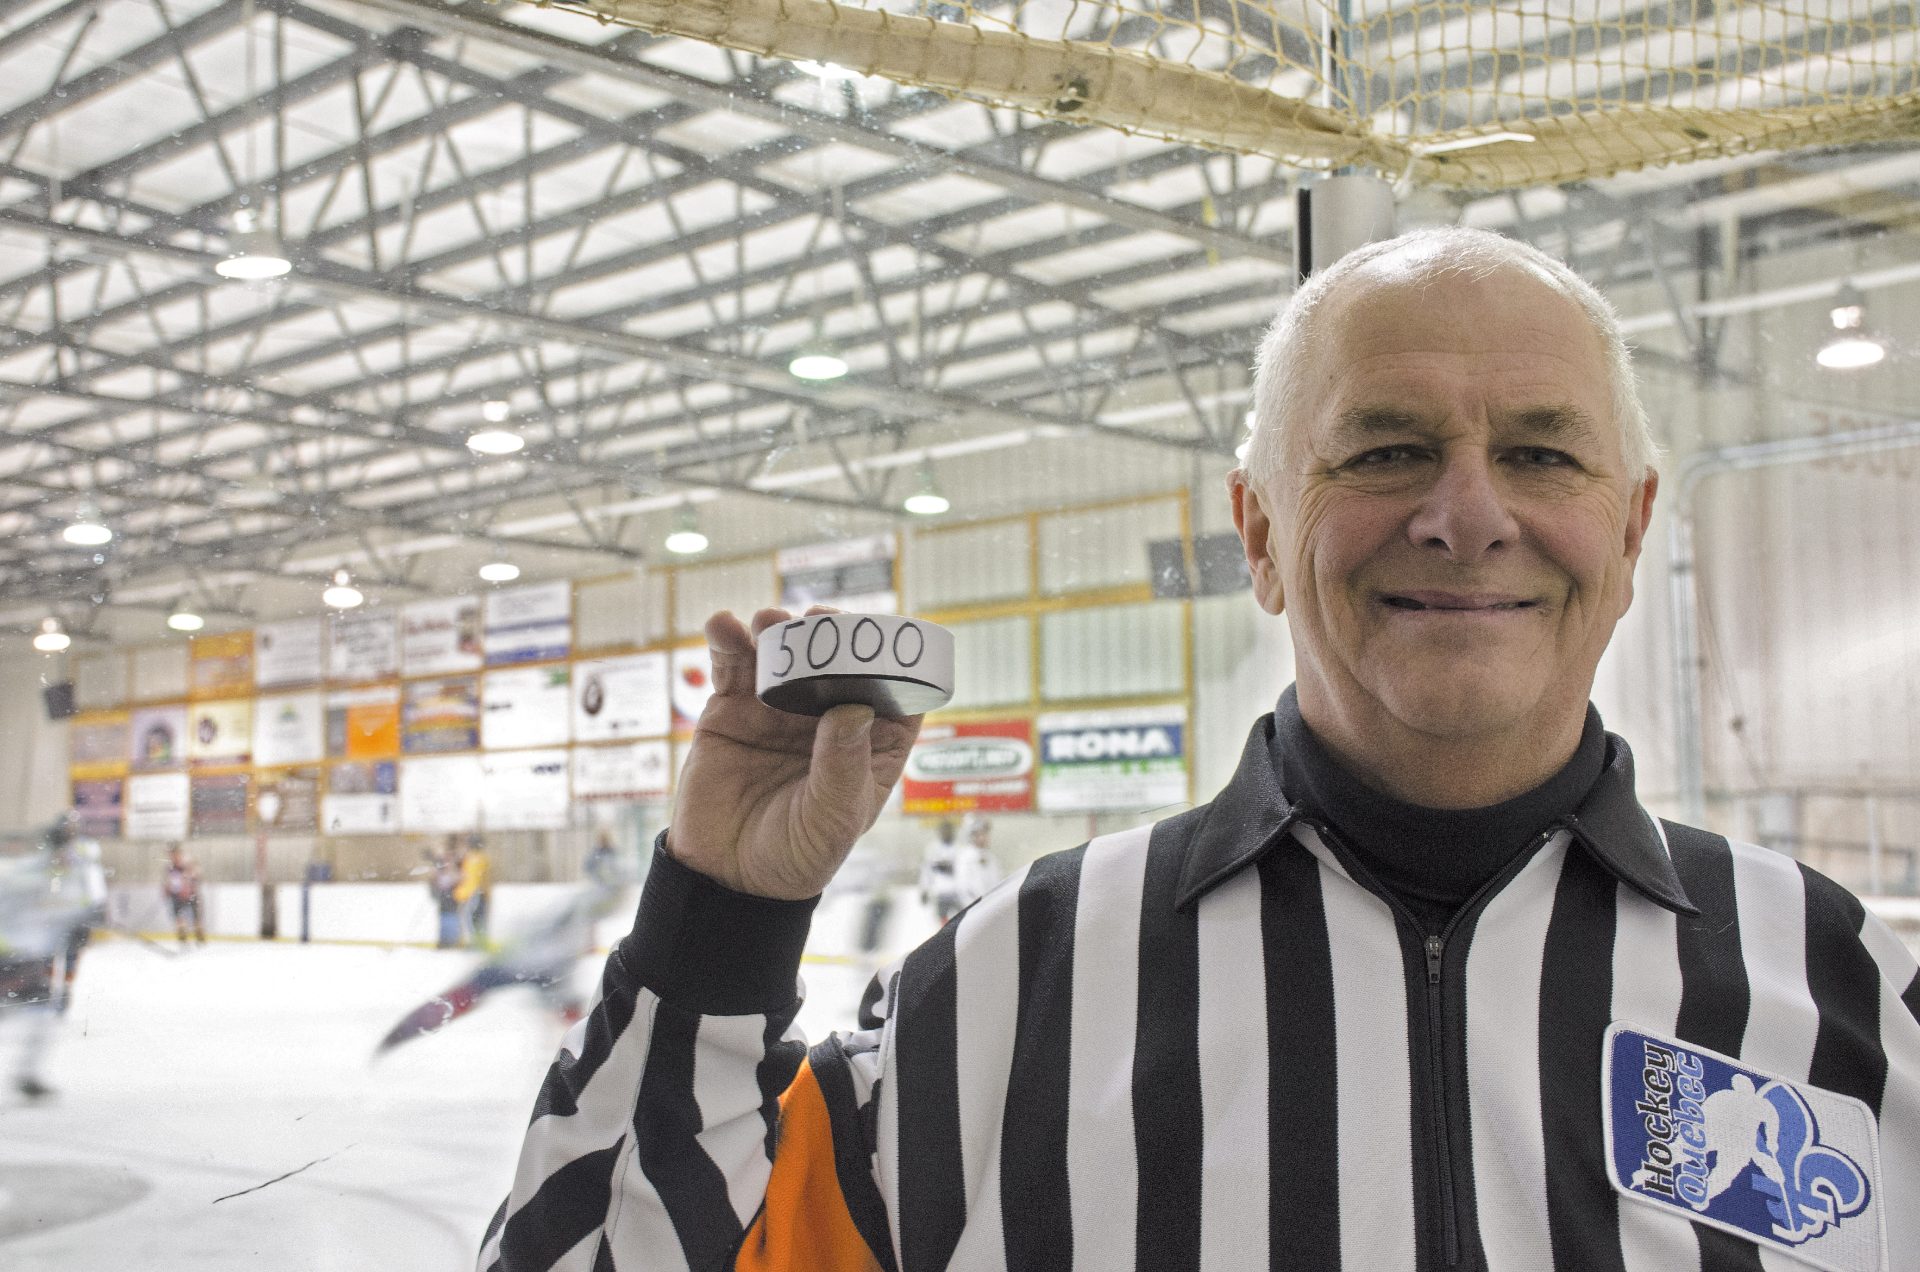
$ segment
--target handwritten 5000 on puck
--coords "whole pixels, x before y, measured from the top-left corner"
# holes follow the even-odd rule
[[[757,641],[757,696],[767,705],[788,713],[818,716],[837,705],[856,703],[871,706],[877,715],[896,717],[915,715],[938,708],[950,700],[953,689],[953,642],[951,632],[930,623],[899,616],[838,613],[796,619],[765,629]]]

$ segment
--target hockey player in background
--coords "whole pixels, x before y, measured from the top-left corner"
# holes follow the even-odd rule
[[[95,839],[76,835],[76,820],[70,813],[59,820],[48,833],[54,892],[72,917],[66,930],[57,980],[57,1011],[65,1015],[71,1005],[79,960],[95,928],[106,926],[108,892],[100,845]]]
[[[522,983],[536,989],[547,1004],[569,1024],[580,1018],[584,1007],[569,981],[577,962],[593,950],[595,925],[617,907],[623,886],[631,882],[611,851],[590,856],[586,877],[581,886],[523,935],[505,942],[468,977],[407,1014],[376,1046],[376,1058],[409,1040],[436,1031],[473,1009],[486,994],[503,987]]]
[[[55,857],[65,849],[65,820],[41,836],[0,846],[0,1030],[15,1048],[14,1087],[30,1100],[52,1095],[42,1070],[55,1022],[52,990],[55,958],[65,945],[72,926],[83,919],[87,908],[58,884]]]

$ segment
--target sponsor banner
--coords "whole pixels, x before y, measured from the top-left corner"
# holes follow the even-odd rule
[[[322,829],[326,834],[372,834],[391,833],[399,830],[398,789],[398,769],[396,760],[334,764],[327,772],[327,790],[321,805]]]
[[[575,663],[572,678],[572,737],[578,742],[666,736],[671,730],[672,718],[668,692],[669,660],[664,651]]]
[[[402,608],[400,633],[402,666],[407,676],[440,675],[478,670],[483,663],[481,601],[474,596],[414,602]]]
[[[482,755],[481,817],[487,830],[524,829],[559,829],[567,825],[569,813],[569,754],[565,747],[491,754]]]
[[[325,678],[324,640],[324,622],[319,617],[264,624],[253,633],[254,681],[259,688],[268,688],[317,684]]]
[[[72,784],[72,801],[77,820],[78,834],[96,838],[119,838],[122,832],[124,782],[118,778],[76,779]]]
[[[136,774],[128,778],[125,787],[125,836],[131,839],[180,840],[187,836],[190,802],[190,778],[185,772]]]
[[[690,733],[713,692],[711,650],[704,644],[671,650],[669,692],[672,709],[672,724],[674,733]]]
[[[504,750],[563,744],[568,740],[570,699],[568,669],[564,664],[488,671],[482,678],[481,744],[488,750]]]
[[[416,757],[402,761],[400,815],[401,828],[410,833],[443,833],[479,830],[485,778],[480,755]]]
[[[391,678],[398,674],[397,622],[393,614],[384,612],[342,612],[332,616],[328,655],[329,678],[338,681],[356,682]]]
[[[1035,761],[1031,722],[1022,719],[924,727],[908,758],[902,782],[903,812],[909,815],[932,815],[973,811],[1026,812],[1033,808]]]
[[[70,772],[75,779],[95,779],[117,777],[125,773],[130,759],[129,715],[125,710],[76,717],[69,726]]]
[[[330,692],[326,700],[326,754],[328,758],[377,759],[394,757],[400,753],[400,689],[396,684]]]
[[[892,614],[898,612],[898,598],[894,589],[895,537],[891,532],[781,550],[776,556],[776,567],[781,579],[781,606],[798,615],[809,605],[824,604],[851,612]]]
[[[1035,722],[1038,739],[1038,805],[1042,812],[1148,811],[1187,801],[1186,708],[1176,705],[1040,715]]]
[[[192,703],[188,709],[189,726],[187,756],[195,767],[248,764],[252,756],[253,704],[252,698]]]
[[[249,692],[253,684],[253,660],[254,638],[249,630],[191,638],[190,643],[190,693],[194,696],[217,696]]]
[[[480,702],[479,677],[470,675],[406,683],[402,711],[402,749],[408,754],[477,750],[479,743]]]
[[[190,831],[195,836],[247,833],[250,775],[246,773],[216,775],[195,775],[191,777],[190,798]]]
[[[496,591],[487,595],[485,605],[484,656],[488,666],[567,657],[571,647],[571,586],[566,580]]]
[[[1603,1120],[1609,1181],[1624,1196],[1702,1225],[1719,1228],[1759,1247],[1832,1272],[1857,1272],[1888,1267],[1884,1219],[1887,1202],[1874,1112],[1858,1099],[1752,1068],[1715,1052],[1615,1023],[1603,1043]]]
[[[253,727],[253,762],[259,767],[278,767],[316,762],[325,757],[326,714],[323,695],[318,691],[302,693],[264,696],[256,700]]]
[[[572,790],[574,799],[585,802],[600,801],[662,801],[669,794],[670,744],[664,739],[617,745],[575,747],[572,752]]]
[[[136,709],[131,713],[129,731],[129,758],[134,771],[182,767],[186,759],[187,735],[187,708],[180,705]]]
[[[282,770],[255,773],[253,801],[255,829],[261,833],[314,832],[319,826],[319,770],[316,765]]]

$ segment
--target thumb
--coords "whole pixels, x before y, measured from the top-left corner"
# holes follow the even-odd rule
[[[863,798],[871,779],[872,752],[871,737],[874,715],[872,708],[859,704],[843,704],[829,710],[822,718],[815,735],[808,783],[817,798],[836,803],[849,812],[853,812]]]

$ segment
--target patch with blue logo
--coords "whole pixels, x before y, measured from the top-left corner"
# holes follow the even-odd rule
[[[1876,1272],[1884,1266],[1885,1242],[1880,1201],[1877,1126],[1872,1112],[1858,1100],[1754,1070],[1716,1053],[1616,1024],[1606,1034],[1603,1056],[1603,1092],[1609,1178],[1616,1190],[1635,1200],[1676,1210],[1690,1219],[1731,1232],[1833,1272]]]

